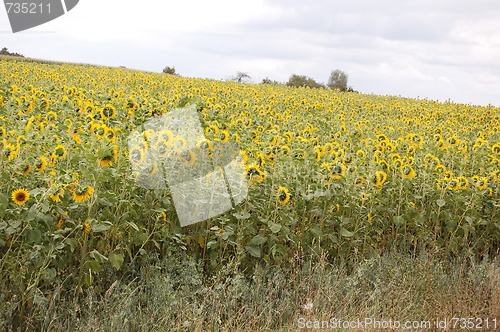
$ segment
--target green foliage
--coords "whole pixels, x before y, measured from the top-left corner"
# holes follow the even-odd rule
[[[283,83],[273,80],[271,80],[271,79],[267,77],[262,80],[261,84],[269,84],[278,85]]]
[[[304,75],[299,75],[293,74],[291,76],[286,84],[287,86],[296,87],[302,87],[319,88],[323,88],[325,87],[321,84],[316,82],[315,80]]]
[[[22,54],[9,52],[7,48],[5,47],[3,47],[0,51],[0,55],[4,55],[20,57],[25,57]]]
[[[179,75],[176,72],[175,67],[171,67],[167,66],[163,69],[163,73],[165,74],[174,75]]]
[[[348,75],[344,72],[338,69],[331,72],[327,85],[327,87],[331,88],[332,89],[336,89],[342,91],[353,91],[351,87],[348,87],[347,82],[348,84]]]

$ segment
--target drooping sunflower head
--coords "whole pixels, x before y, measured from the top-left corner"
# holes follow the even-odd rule
[[[404,177],[409,179],[413,179],[416,175],[416,173],[414,169],[409,165],[404,165],[401,169],[401,171]]]
[[[259,165],[255,164],[250,165],[245,168],[245,172],[248,178],[248,179],[253,180],[260,182],[262,182],[265,178],[265,174],[262,170],[261,172]]]
[[[36,170],[40,172],[42,172],[46,169],[48,162],[46,156],[41,156],[37,162],[35,164]]]
[[[99,159],[97,159],[98,163],[102,166],[106,167],[107,166],[111,166],[113,163],[113,156],[110,154],[108,154],[103,157]]]
[[[25,203],[30,198],[30,194],[24,189],[21,188],[14,191],[12,193],[11,197],[14,203],[18,205],[21,205]]]
[[[91,197],[94,192],[94,188],[92,186],[88,186],[85,188],[78,188],[74,191],[73,196],[73,200],[78,203],[79,203],[87,201]]]

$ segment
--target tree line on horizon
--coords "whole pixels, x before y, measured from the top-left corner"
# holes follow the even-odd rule
[[[336,69],[331,72],[327,84],[318,83],[312,78],[302,75],[292,74],[287,82],[285,83],[272,80],[267,77],[262,80],[261,84],[284,84],[288,86],[295,87],[323,88],[328,88],[345,92],[355,92],[352,86],[348,86],[348,75],[343,71]],[[239,83],[246,83],[250,82],[251,76],[247,73],[238,71],[235,75],[228,78],[227,80]],[[168,66],[163,69],[163,73],[173,75],[180,75],[176,72],[175,67]]]

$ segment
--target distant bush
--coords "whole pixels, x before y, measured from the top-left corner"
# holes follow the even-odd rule
[[[299,75],[293,74],[290,78],[286,85],[294,87],[301,87],[320,88],[324,88],[323,84],[318,83],[313,79],[305,76],[303,75]]]
[[[163,69],[163,73],[173,75],[178,75],[180,74],[176,73],[175,67],[170,67],[168,66]]]

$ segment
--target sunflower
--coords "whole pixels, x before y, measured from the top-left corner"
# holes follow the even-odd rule
[[[414,169],[409,165],[404,165],[401,169],[401,171],[404,177],[409,179],[413,179],[416,175],[416,173]]]
[[[100,165],[105,167],[106,166],[111,166],[113,163],[113,157],[110,153],[102,158],[98,158],[97,161]]]
[[[228,141],[230,136],[227,130],[222,130],[217,133],[217,135],[216,140],[224,143]]]
[[[289,146],[287,145],[281,145],[281,155],[286,156],[290,153],[291,150]]]
[[[116,133],[114,129],[107,127],[105,129],[105,135],[106,139],[112,143],[114,143],[116,139]]]
[[[49,198],[50,197],[52,201],[56,203],[61,202],[61,198],[64,194],[64,189],[62,186],[58,186],[58,190],[56,189],[57,190],[53,193],[49,194]],[[57,188],[57,185],[56,186]]]
[[[491,178],[496,181],[499,181],[499,175],[500,171],[498,170],[496,170],[492,172],[491,171],[490,176]]]
[[[365,151],[363,150],[360,150],[356,151],[356,156],[360,159],[364,159],[366,155]]]
[[[439,164],[435,166],[435,169],[437,173],[441,173],[441,174],[445,173],[447,169],[445,168],[447,167],[442,164]]]
[[[58,117],[56,113],[52,111],[50,111],[46,113],[45,120],[50,123],[51,122],[56,122],[58,119]]]
[[[33,122],[35,119],[35,118],[33,115],[28,121],[25,127],[25,132],[27,132],[31,129]]]
[[[24,189],[18,189],[14,191],[13,190],[11,197],[14,203],[18,204],[16,205],[21,205],[25,203],[30,197],[30,194]]]
[[[78,203],[84,202],[88,200],[92,195],[94,192],[94,188],[91,186],[89,186],[82,190],[75,190],[75,192],[73,194],[73,200]]]
[[[133,165],[137,166],[141,165],[145,158],[146,153],[145,152],[145,151],[138,146],[135,146],[131,148],[129,152],[130,160]]]
[[[115,107],[109,104],[107,104],[100,112],[102,118],[107,119],[108,119],[112,118],[116,116],[116,111]]]
[[[192,166],[196,164],[197,156],[196,158],[196,153],[193,151],[184,151],[180,156],[180,158],[183,163],[184,164],[188,166]]]
[[[325,165],[327,168],[332,179],[338,179],[342,178],[345,174],[345,170],[346,170],[345,166],[343,164],[335,163],[337,164],[329,165]]]
[[[89,223],[90,222],[84,222],[83,225],[82,233],[85,234],[89,232],[91,227]]]
[[[380,186],[386,181],[387,175],[385,172],[381,171],[376,171],[374,178],[373,177],[373,182],[375,186]]]
[[[265,178],[266,177],[265,172],[261,171],[259,166],[257,164],[253,163],[252,165],[248,166],[245,168],[245,172],[249,179],[251,180],[255,180],[259,182],[262,182]]]
[[[162,139],[157,140],[154,146],[155,150],[158,154],[160,156],[164,157],[168,155],[170,151],[170,147],[171,147],[169,144],[165,139],[161,138]]]
[[[469,183],[468,179],[465,176],[461,176],[457,178],[457,180],[459,184],[459,189],[465,189],[467,188]]]
[[[329,208],[329,212],[334,213],[339,212],[340,210],[340,205],[338,204],[333,204],[335,205],[331,205]]]
[[[477,187],[481,190],[485,189],[488,185],[488,178],[486,177],[482,177],[480,178],[479,178],[476,184]]]
[[[54,155],[58,158],[63,159],[66,155],[67,154],[66,149],[63,145],[59,144],[54,148],[53,155]]]
[[[48,164],[46,156],[41,156],[35,166],[37,171],[42,172],[45,170]]]
[[[288,189],[284,187],[280,186],[277,191],[276,196],[277,194],[278,202],[281,204],[286,204],[290,201],[291,197],[291,194],[290,194]]]
[[[180,136],[174,138],[173,143],[172,145],[176,152],[180,152],[184,150],[186,148],[187,144],[186,140],[182,137],[178,137]]]
[[[459,183],[458,179],[452,179],[448,181],[447,189],[452,190],[456,190],[460,188],[460,181]]]
[[[24,175],[28,174],[30,172],[31,168],[31,166],[30,165],[26,165],[23,167],[22,174]]]
[[[500,143],[498,143],[494,144],[491,148],[491,150],[494,154],[499,155],[500,155]]]
[[[3,155],[7,158],[8,161],[11,161],[17,158],[18,154],[18,151],[14,145],[10,144],[5,144],[7,145],[4,145]]]

